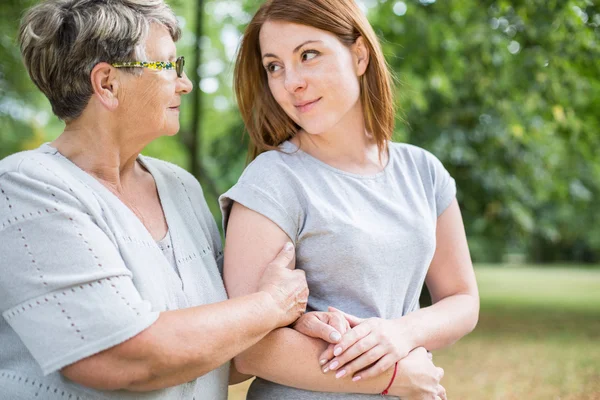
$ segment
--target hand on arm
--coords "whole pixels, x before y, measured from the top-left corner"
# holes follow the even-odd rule
[[[184,383],[203,375],[218,367],[261,339],[273,329],[290,324],[305,310],[308,292],[302,271],[292,271],[286,268],[293,258],[293,248],[280,251],[274,260],[267,265],[259,279],[258,292],[223,302],[161,313],[158,320],[148,328],[131,339],[102,352],[79,361],[62,369],[62,374],[79,384],[98,389],[110,390],[123,389],[133,391],[150,391]]]
[[[332,375],[323,373],[317,357],[326,349],[328,343],[322,340],[309,337],[289,327],[274,330],[253,346],[235,358],[236,366],[241,373],[254,375],[284,385],[302,389],[316,391],[379,394],[387,387],[392,377],[393,368],[372,379],[363,379],[354,383],[349,379],[335,379]],[[257,290],[257,283],[266,262],[283,243],[290,239],[277,225],[267,218],[239,204],[235,203],[232,209],[227,230],[225,253],[224,279],[228,293],[232,298],[247,295]],[[325,320],[332,321],[336,330],[343,330],[346,323],[339,321],[339,317],[326,316],[322,313],[315,313],[301,318],[295,325],[298,330],[303,331],[313,330],[313,336],[328,338],[332,331],[327,329],[313,328]],[[433,380],[440,374],[426,356],[419,361],[430,366],[413,372],[410,365],[400,368],[406,381],[397,378],[389,394],[403,395],[405,391],[409,393],[403,384],[416,379],[416,374],[423,374],[425,370]],[[413,397],[420,400],[425,398]]]

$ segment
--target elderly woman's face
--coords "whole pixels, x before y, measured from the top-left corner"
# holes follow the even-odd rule
[[[133,126],[138,135],[155,137],[165,135],[175,135],[179,130],[179,107],[181,103],[181,95],[188,93],[192,90],[192,84],[185,74],[179,79],[175,70],[154,70],[143,68],[141,75],[122,74],[123,89],[119,101],[123,117],[128,121],[128,125]],[[167,29],[159,24],[152,24],[146,42],[146,61],[175,61],[177,57],[175,45]]]

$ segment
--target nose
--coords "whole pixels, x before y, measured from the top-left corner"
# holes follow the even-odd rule
[[[183,71],[182,77],[177,79],[177,92],[181,94],[186,94],[191,92],[193,88],[193,84],[192,83],[187,76],[188,75],[184,72]]]
[[[304,89],[306,86],[306,81],[300,72],[295,69],[290,67],[285,70],[285,80],[284,85],[287,91],[291,93],[295,93],[300,90]]]

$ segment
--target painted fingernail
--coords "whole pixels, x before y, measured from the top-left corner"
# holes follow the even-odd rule
[[[361,380],[361,376],[356,376],[352,378],[353,383],[354,382],[358,382],[357,381]]]
[[[342,352],[342,348],[340,347],[336,347],[334,350],[334,356],[339,356]]]
[[[340,340],[341,338],[341,334],[336,331],[332,331],[329,336],[332,341],[336,342]]]
[[[323,373],[327,373],[329,371],[329,367],[325,367],[323,370]]]
[[[326,364],[328,360],[326,359],[321,359],[320,361],[320,365],[322,365]]]
[[[336,378],[338,378],[338,379],[342,377],[346,374],[346,370],[340,370],[340,371],[336,373]]]
[[[338,367],[339,363],[338,361],[334,361],[329,365],[329,369],[332,370],[333,370]]]
[[[287,251],[291,251],[293,248],[293,244],[291,242],[287,242],[284,246],[284,250]]]

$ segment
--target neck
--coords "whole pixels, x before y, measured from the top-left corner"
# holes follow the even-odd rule
[[[387,162],[387,154],[379,155],[379,150],[375,140],[366,129],[362,108],[359,101],[355,108],[349,111],[347,115],[330,131],[319,134],[311,134],[301,130],[298,136],[299,140],[296,142],[304,151],[326,163],[344,170],[351,170],[355,172],[371,172],[381,170]]]
[[[68,123],[64,131],[52,144],[60,153],[82,169],[120,192],[125,181],[139,172],[140,167],[136,160],[144,145],[121,139],[127,135],[121,135],[119,131],[108,126],[99,124],[90,124],[81,119]]]

